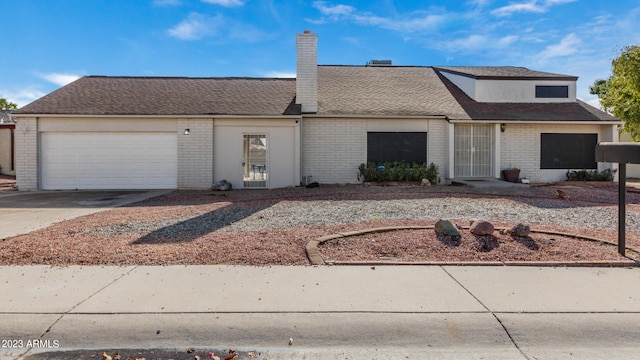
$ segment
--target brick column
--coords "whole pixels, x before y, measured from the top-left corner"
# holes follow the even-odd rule
[[[24,191],[33,191],[39,189],[39,185],[38,133],[37,118],[18,118],[15,133],[16,157],[16,184],[19,190]]]
[[[179,119],[177,123],[178,167],[178,189],[206,189],[210,188],[213,182],[213,119]],[[189,134],[185,136],[185,129],[189,129]]]

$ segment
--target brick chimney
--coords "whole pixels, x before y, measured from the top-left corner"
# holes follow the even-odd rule
[[[301,34],[296,35],[297,52],[296,63],[297,61],[296,76],[296,103],[301,105],[301,109],[303,113],[316,113],[318,108],[317,103],[317,89],[318,85],[317,64],[317,34],[312,34],[310,30],[306,30]]]

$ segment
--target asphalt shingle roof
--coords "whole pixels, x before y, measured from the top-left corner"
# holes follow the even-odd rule
[[[57,90],[16,111],[17,114],[70,114],[93,115],[279,115],[300,114],[300,108],[295,102],[295,79],[221,78],[129,77],[87,76]]]
[[[440,73],[446,68],[397,66],[355,66],[321,65],[318,69],[318,115],[373,116],[446,116],[449,120],[526,121],[620,121],[613,117],[580,101],[571,103],[477,103]],[[57,90],[13,112],[17,114],[121,115],[172,115],[179,116],[212,115],[239,115],[272,116],[301,114],[301,107],[295,104],[296,80],[267,78],[196,78],[174,77],[119,77],[87,76]],[[446,67],[447,71],[465,72],[474,76],[535,77],[544,75],[547,79],[567,76],[511,67]]]
[[[324,65],[318,67],[318,115],[361,115],[434,116],[445,116],[456,119],[470,119],[446,88],[434,70],[430,67],[391,67],[341,66]]]

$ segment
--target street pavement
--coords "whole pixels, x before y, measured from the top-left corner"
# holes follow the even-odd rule
[[[82,350],[71,357],[80,359],[79,352],[96,359],[97,353],[119,349],[174,349],[203,351],[229,349],[259,354],[262,359],[640,359],[640,268],[556,268],[485,266],[306,266],[299,267],[181,266],[82,267],[0,266],[0,359],[39,357],[46,358],[45,353],[55,351],[63,358],[71,354],[63,351]]]

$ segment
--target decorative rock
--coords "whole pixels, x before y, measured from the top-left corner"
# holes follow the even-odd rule
[[[485,220],[479,219],[477,219],[471,224],[470,231],[472,234],[480,236],[488,235],[492,235],[495,229],[493,225],[489,222]]]
[[[228,191],[232,189],[232,184],[226,180],[223,179],[223,180],[217,182],[212,185],[212,191]]]
[[[526,237],[530,235],[531,231],[529,226],[521,223],[519,223],[510,229],[509,232],[512,236]]]
[[[421,187],[422,186],[428,187],[431,186],[431,182],[427,179],[425,178],[426,179],[422,179],[421,183]]]
[[[458,240],[462,237],[456,226],[452,224],[449,220],[440,219],[435,225],[434,229],[437,234],[443,236],[450,236],[454,240]]]

